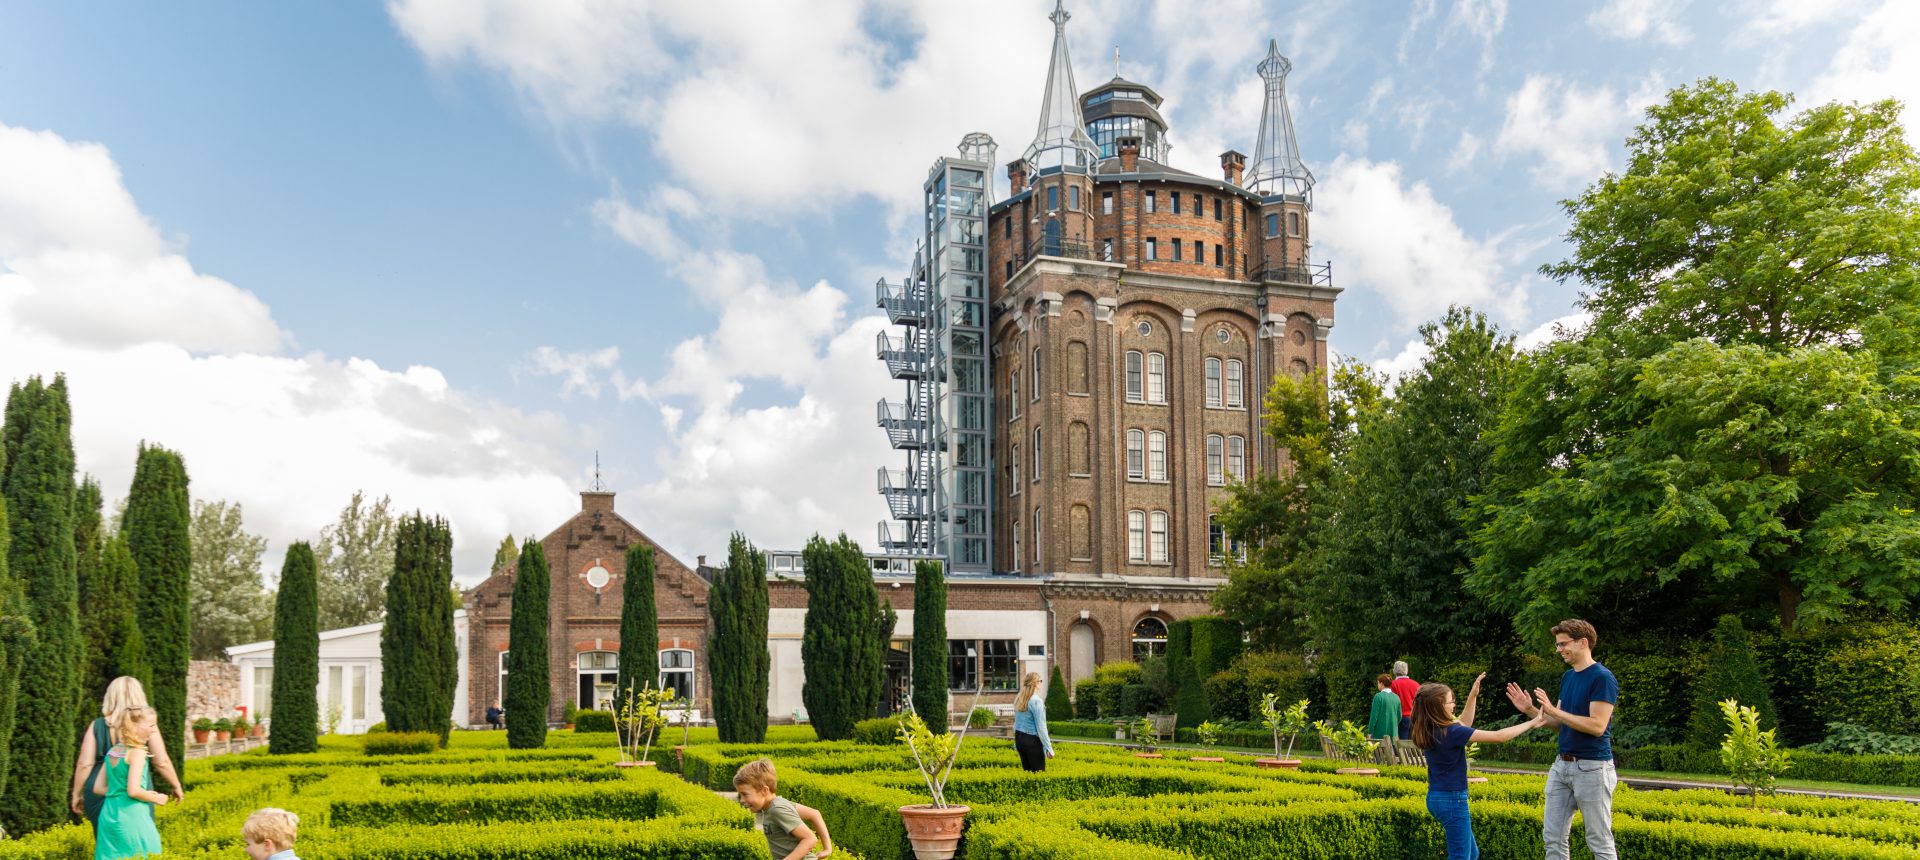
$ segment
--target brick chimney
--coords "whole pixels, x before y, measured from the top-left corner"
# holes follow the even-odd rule
[[[1135,135],[1116,138],[1115,145],[1121,161],[1121,173],[1132,173],[1137,171],[1138,156],[1141,143],[1141,139]]]
[[[1026,186],[1028,166],[1024,159],[1015,159],[1007,164],[1007,172],[1010,182],[1010,196],[1016,196],[1022,192]]]
[[[697,555],[697,567],[706,567],[706,555]]]
[[[614,493],[602,491],[581,491],[582,512],[597,512],[610,514],[614,512]]]
[[[1229,150],[1220,156],[1225,181],[1232,185],[1241,185],[1246,159],[1245,155],[1233,150]]]

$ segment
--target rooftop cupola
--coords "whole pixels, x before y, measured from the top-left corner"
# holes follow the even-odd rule
[[[1077,89],[1074,80],[1064,27],[1071,16],[1064,9],[1062,0],[1057,0],[1056,8],[1050,17],[1055,29],[1052,53],[1036,137],[1023,158],[1037,175],[1060,167],[1085,172],[1099,159],[1098,151],[1085,128]]]
[[[1101,159],[1118,156],[1115,141],[1129,136],[1140,137],[1142,145],[1137,156],[1164,165],[1171,147],[1166,139],[1167,123],[1158,111],[1163,99],[1152,88],[1117,77],[1083,95],[1081,105],[1089,135],[1098,148]]]
[[[1269,54],[1255,67],[1264,81],[1265,102],[1253,162],[1247,175],[1246,188],[1267,197],[1284,196],[1310,201],[1314,178],[1301,160],[1286,95],[1285,80],[1292,67],[1291,62],[1279,53],[1276,40],[1270,40]]]

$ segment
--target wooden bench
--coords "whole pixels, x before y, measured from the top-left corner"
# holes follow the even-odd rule
[[[1173,741],[1176,737],[1177,714],[1148,714],[1147,719],[1151,722],[1153,731],[1157,739],[1168,742]]]

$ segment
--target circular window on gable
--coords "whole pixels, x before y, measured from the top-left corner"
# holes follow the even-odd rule
[[[1152,332],[1152,322],[1145,320],[1141,320],[1137,326],[1137,331],[1140,336],[1149,336]]]
[[[1296,329],[1292,334],[1293,340],[1296,345],[1304,344],[1306,340],[1306,336],[1304,332]]]
[[[1221,327],[1217,332],[1217,339],[1219,343],[1226,344],[1230,342],[1231,338],[1231,333],[1229,329],[1225,327]]]
[[[610,570],[605,566],[600,559],[595,559],[591,565],[582,573],[582,577],[586,584],[597,591],[604,588],[609,584],[611,576]]]

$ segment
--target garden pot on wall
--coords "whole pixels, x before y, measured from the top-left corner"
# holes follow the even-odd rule
[[[1368,777],[1374,777],[1379,775],[1379,771],[1377,768],[1363,767],[1351,767],[1349,768],[1340,768],[1336,770],[1336,774],[1350,775]]]
[[[1298,769],[1302,762],[1297,759],[1256,759],[1254,763],[1258,767],[1266,769]]]
[[[261,725],[256,725],[252,727],[250,736],[256,738],[260,738],[265,736],[265,727]]]
[[[955,853],[964,827],[964,817],[970,808],[964,805],[951,805],[943,809],[927,804],[916,804],[898,808],[917,860],[951,860]]]
[[[228,742],[231,732],[215,730],[213,733],[213,738],[215,742]]]
[[[212,733],[211,730],[205,730],[195,729],[192,732],[195,744],[204,744],[208,742]]]

